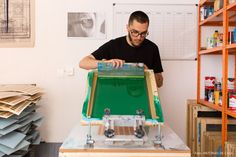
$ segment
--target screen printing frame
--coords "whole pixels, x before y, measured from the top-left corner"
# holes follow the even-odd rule
[[[150,126],[156,125],[164,122],[164,117],[163,119],[162,111],[159,98],[156,84],[155,77],[153,70],[145,70],[144,73],[147,90],[147,94],[149,102],[149,107],[151,119],[145,121],[145,125]],[[103,123],[102,119],[91,118],[92,112],[93,111],[94,97],[96,91],[98,75],[98,71],[96,70],[94,70],[89,73],[89,74],[93,74],[92,78],[90,78],[91,79],[93,79],[88,82],[90,87],[88,90],[87,97],[84,103],[82,114],[82,118],[81,123],[83,125],[89,125],[87,124],[94,125],[102,125]],[[88,78],[89,80],[89,76],[88,75]]]

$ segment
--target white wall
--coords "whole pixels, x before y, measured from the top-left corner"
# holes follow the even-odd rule
[[[45,119],[43,126],[41,128],[41,133],[45,141],[50,142],[62,142],[66,137],[74,125],[80,121],[81,109],[86,93],[86,77],[87,71],[78,68],[78,63],[81,58],[95,50],[99,46],[112,38],[112,3],[137,3],[138,0],[102,0],[98,1],[90,0],[36,0],[36,15],[35,19],[36,23],[36,42],[34,48],[0,48],[0,84],[15,83],[35,83],[45,89],[45,95],[40,103],[41,105],[40,112],[44,115]],[[163,61],[164,73],[164,86],[160,89],[160,93],[166,122],[172,127],[184,141],[186,132],[186,99],[191,98],[196,98],[196,61]],[[86,11],[105,12],[107,20],[107,40],[83,40],[76,38],[67,38],[67,12],[72,12],[75,11]],[[198,0],[159,0],[158,3],[169,4],[197,4]],[[72,76],[68,76],[60,72],[67,69],[74,68],[76,73]],[[138,3],[157,3],[157,0],[140,0]],[[80,131],[86,131],[83,127]]]

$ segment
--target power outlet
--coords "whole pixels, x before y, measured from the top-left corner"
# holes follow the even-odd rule
[[[70,76],[74,76],[74,68],[72,67],[66,67],[64,70],[65,75]]]

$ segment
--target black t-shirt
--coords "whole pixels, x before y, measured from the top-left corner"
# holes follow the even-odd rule
[[[147,39],[144,40],[141,46],[137,47],[133,47],[129,45],[126,39],[126,36],[123,36],[110,41],[106,43],[93,52],[92,55],[98,60],[107,59],[105,60],[114,59],[118,59],[125,60],[125,62],[136,63],[144,63],[149,69],[153,69],[155,73],[159,73],[163,72],[160,56],[159,54],[159,50],[156,44]]]

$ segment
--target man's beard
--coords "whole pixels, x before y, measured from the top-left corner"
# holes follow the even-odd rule
[[[134,45],[133,43],[133,39],[131,37],[130,33],[128,33],[128,37],[130,42],[133,47],[140,47],[142,43],[141,43],[138,45]]]

